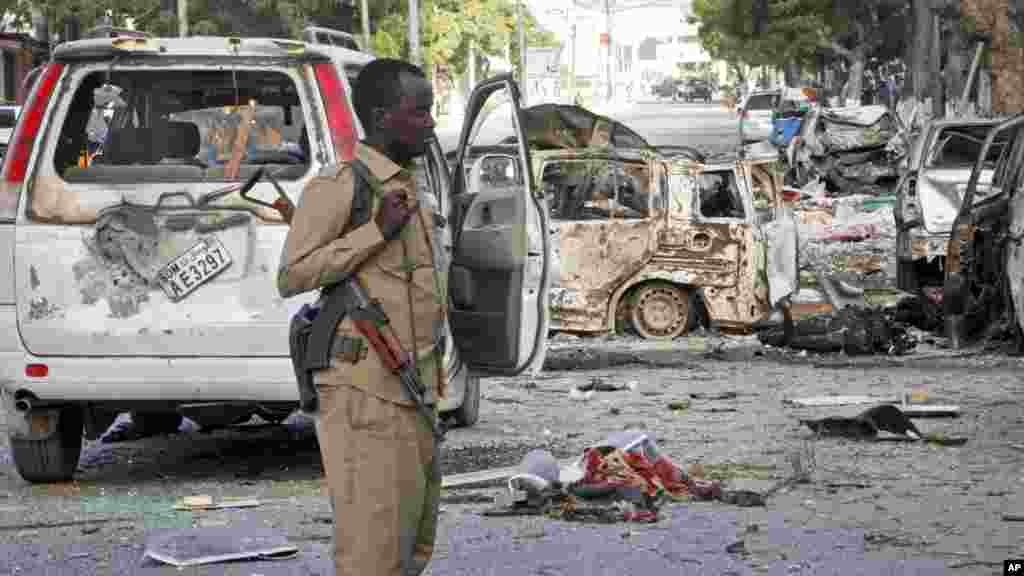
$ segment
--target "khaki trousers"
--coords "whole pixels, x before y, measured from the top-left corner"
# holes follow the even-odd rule
[[[317,379],[320,407],[316,428],[334,515],[334,551],[336,576],[417,576],[425,569],[432,555],[435,538],[441,482],[438,448],[426,419],[412,407],[389,402],[350,385],[333,382],[346,379],[331,368]]]

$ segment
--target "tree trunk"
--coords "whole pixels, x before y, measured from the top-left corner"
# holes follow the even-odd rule
[[[995,0],[995,18],[992,42],[992,69],[993,73],[992,104],[994,113],[1008,115],[1024,112],[1024,96],[1021,92],[1021,86],[1024,86],[1024,76],[1021,64],[1024,57],[1024,52],[1010,37],[1009,6],[1008,0]]]
[[[864,74],[866,63],[866,52],[864,44],[861,41],[852,51],[849,79],[843,97],[845,99],[851,99],[859,103],[862,102],[863,82]]]
[[[944,76],[944,84],[947,103],[952,104],[957,115],[964,113],[966,111],[956,109],[965,86],[967,69],[973,56],[969,43],[965,42],[964,36],[958,21],[953,23],[949,36],[950,40],[947,50],[947,64]]]
[[[786,86],[797,86],[800,81],[800,72],[799,67],[794,61],[790,61],[785,64],[784,69],[785,82]]]
[[[945,116],[945,102],[942,78],[943,79],[941,63],[942,45],[942,27],[941,20],[938,14],[933,14],[931,52],[929,58],[929,68],[930,88],[933,106],[932,114],[934,118],[941,118]]]
[[[913,43],[912,41],[909,81],[911,95],[917,100],[924,100],[927,96],[929,80],[929,52],[932,45],[932,33],[933,27],[931,11],[932,0],[913,0]]]

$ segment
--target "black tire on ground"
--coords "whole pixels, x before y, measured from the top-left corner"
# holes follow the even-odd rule
[[[463,401],[459,407],[452,411],[453,416],[457,427],[471,427],[477,422],[479,417],[480,397],[480,376],[470,371],[467,366],[467,372],[465,386],[465,392]]]
[[[10,437],[11,448],[16,469],[23,479],[32,483],[47,483],[68,481],[72,478],[79,462],[82,443],[84,420],[82,409],[78,407],[61,408],[56,432],[45,440],[30,440]]]
[[[183,421],[183,416],[175,412],[132,412],[131,415],[134,431],[142,436],[150,436],[164,434],[169,434],[177,432]]]

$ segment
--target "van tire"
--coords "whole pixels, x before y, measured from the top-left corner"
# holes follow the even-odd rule
[[[77,468],[81,452],[84,422],[84,416],[81,408],[75,407],[61,408],[56,432],[44,440],[35,440],[10,437],[11,449],[16,469],[23,479],[31,483],[51,483],[71,480]]]
[[[480,376],[467,368],[467,372],[465,384],[465,389],[462,403],[452,413],[455,421],[456,427],[471,427],[478,421],[480,404]]]
[[[143,437],[177,433],[183,421],[183,416],[175,412],[137,412],[133,411],[131,415],[134,431]]]

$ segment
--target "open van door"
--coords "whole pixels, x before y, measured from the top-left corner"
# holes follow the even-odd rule
[[[545,196],[535,186],[524,127],[518,87],[510,74],[503,74],[479,84],[471,94],[459,142],[452,176],[454,243],[449,276],[450,322],[455,344],[463,361],[476,370],[495,374],[516,375],[528,370],[538,371],[543,363],[550,319],[548,308],[551,252]],[[471,149],[503,145],[502,154],[470,154]]]

